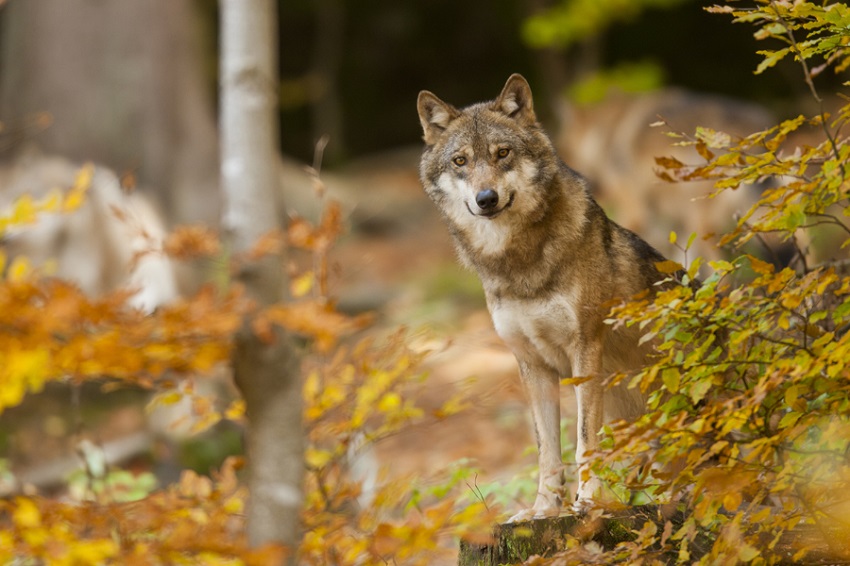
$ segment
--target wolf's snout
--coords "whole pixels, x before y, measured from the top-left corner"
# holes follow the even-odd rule
[[[499,198],[497,193],[491,189],[486,189],[477,193],[475,199],[478,206],[483,210],[489,210],[494,208],[498,203]]]

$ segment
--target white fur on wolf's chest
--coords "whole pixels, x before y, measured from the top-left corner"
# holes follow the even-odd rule
[[[500,300],[498,304],[491,307],[491,314],[496,331],[518,358],[541,362],[559,372],[562,377],[569,377],[571,373],[571,350],[578,332],[578,319],[568,296],[556,295],[546,299],[528,300]]]

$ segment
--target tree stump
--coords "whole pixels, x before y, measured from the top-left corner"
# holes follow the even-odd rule
[[[495,566],[521,563],[533,555],[548,556],[565,549],[566,534],[584,541],[595,541],[608,550],[618,543],[634,539],[633,529],[637,525],[653,517],[642,508],[621,514],[600,516],[592,513],[587,516],[571,515],[498,525],[494,528],[492,544],[479,545],[461,541],[458,566]]]
[[[497,525],[493,530],[493,543],[481,545],[461,541],[458,566],[496,566],[520,564],[535,555],[547,557],[564,550],[568,536],[583,542],[594,541],[607,551],[613,549],[618,543],[635,540],[637,531],[648,521],[654,521],[660,530],[669,519],[676,527],[681,526],[683,518],[681,512],[674,512],[669,518],[657,506],[640,506],[602,514],[598,511],[592,511],[586,516],[572,515]],[[821,566],[836,564],[850,564],[850,554],[840,533],[810,525],[799,525],[782,535],[771,552],[771,556],[781,565],[801,564]],[[701,535],[691,549],[691,558],[695,560],[711,550],[712,540]],[[796,553],[802,548],[809,550],[802,559],[794,559]],[[670,563],[676,562],[675,554],[669,554]]]

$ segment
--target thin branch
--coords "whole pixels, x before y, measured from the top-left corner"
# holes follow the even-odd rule
[[[821,124],[825,134],[831,145],[835,159],[840,160],[837,144],[835,139],[827,126],[824,106],[824,101],[819,95],[812,79],[811,72],[805,59],[798,45],[792,29],[784,17],[781,16],[775,0],[771,0],[771,5],[773,8],[778,22],[781,23],[790,42],[792,50],[795,54],[803,69],[804,73],[804,79],[810,90],[814,98],[818,103],[820,108]],[[846,181],[845,175],[842,168],[842,181]]]

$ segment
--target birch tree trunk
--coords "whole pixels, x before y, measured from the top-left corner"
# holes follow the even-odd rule
[[[234,254],[250,250],[260,236],[278,227],[279,223],[274,205],[278,154],[277,105],[277,13],[275,0],[220,0],[221,31],[221,174],[225,205],[222,221]],[[235,379],[245,398],[249,425],[247,432],[248,478],[250,494],[248,513],[249,539],[252,545],[279,542],[294,548],[298,540],[303,468],[303,439],[301,425],[301,390],[298,375],[298,361],[287,337],[281,333],[271,345],[260,341],[246,323],[238,337],[234,357]],[[238,278],[258,304],[269,304],[280,301],[285,288],[282,256],[268,258],[240,268]]]

